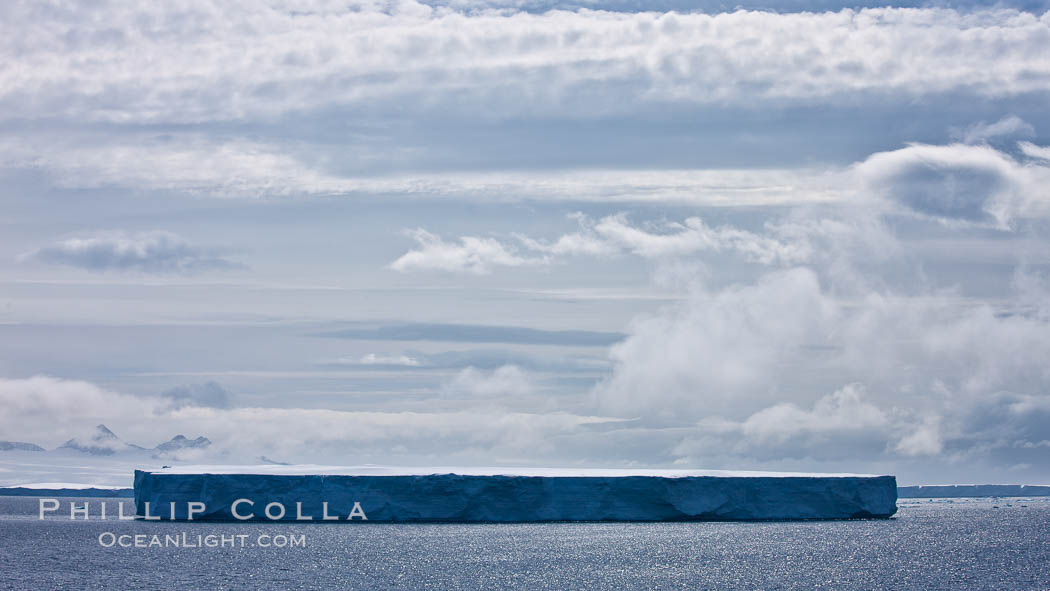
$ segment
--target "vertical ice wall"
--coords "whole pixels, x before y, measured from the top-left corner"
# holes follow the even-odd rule
[[[383,475],[321,474],[175,473],[135,471],[135,498],[138,514],[153,516],[165,519],[200,519],[223,520],[308,520],[406,522],[653,521],[714,520],[837,519],[865,517],[889,517],[896,512],[897,486],[893,476],[567,476],[429,474]]]

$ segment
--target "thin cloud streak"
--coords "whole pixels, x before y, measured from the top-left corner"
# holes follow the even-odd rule
[[[187,274],[210,270],[240,269],[244,266],[219,256],[214,250],[195,247],[174,233],[161,231],[135,233],[115,232],[98,233],[92,236],[67,238],[21,255],[17,259],[22,262],[33,261],[49,264],[72,266],[95,272],[118,271],[134,271],[159,274],[172,273]]]
[[[374,325],[343,329],[315,334],[321,337],[361,340],[388,341],[420,341],[482,343],[508,343],[528,345],[606,346],[621,339],[623,335],[619,333],[596,331],[572,330],[547,330],[525,327],[486,325],[412,323],[408,324]]]

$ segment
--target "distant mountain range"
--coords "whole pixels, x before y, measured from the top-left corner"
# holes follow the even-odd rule
[[[145,451],[146,448],[125,442],[103,424],[99,424],[87,440],[71,439],[63,444],[59,449],[70,449],[93,455],[113,455],[117,453],[128,451]]]
[[[71,438],[55,450],[72,450],[96,456],[108,456],[127,453],[148,453],[157,458],[168,457],[174,457],[175,453],[183,450],[207,448],[212,443],[208,438],[200,436],[195,439],[190,439],[180,434],[165,442],[159,444],[153,448],[148,448],[125,442],[103,424],[99,424],[87,438]],[[45,452],[44,448],[35,444],[23,442],[0,441],[0,451],[24,451]]]
[[[179,434],[168,441],[160,444],[153,449],[155,457],[167,454],[172,454],[179,451],[194,449],[203,449],[209,447],[212,443],[207,437],[199,436],[195,439],[191,439]]]
[[[13,450],[26,451],[46,451],[45,449],[37,445],[30,443],[22,442],[0,441],[0,451],[9,451]]]

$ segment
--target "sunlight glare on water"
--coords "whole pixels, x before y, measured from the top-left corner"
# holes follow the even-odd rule
[[[1050,589],[1050,499],[901,499],[897,516],[888,520],[738,523],[559,523],[537,524],[314,524],[148,523],[140,521],[69,521],[65,516],[38,521],[36,498],[0,497],[0,589],[88,588],[188,589],[329,588],[477,589],[498,588],[575,589],[690,589],[723,588],[780,589]],[[248,534],[249,541],[260,533],[306,535],[306,548],[101,548],[97,540],[100,532],[143,534]]]

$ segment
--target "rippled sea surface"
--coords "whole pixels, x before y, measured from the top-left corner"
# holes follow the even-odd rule
[[[568,523],[493,525],[292,524],[191,524],[97,519],[100,499],[62,499],[59,515],[39,520],[37,497],[0,497],[0,589],[372,589],[476,589],[509,588],[555,589],[1050,589],[1050,499],[908,499],[899,501],[900,510],[894,519],[820,522],[712,523]],[[198,547],[102,547],[98,538],[111,542],[106,533],[144,536],[138,539],[148,544],[154,534],[201,543]],[[92,519],[70,521],[69,501],[91,501]],[[244,546],[207,547],[203,541],[208,534],[240,537]],[[274,544],[280,536],[304,536],[305,547],[259,547],[258,542]],[[109,499],[108,510],[112,515],[119,500]]]

